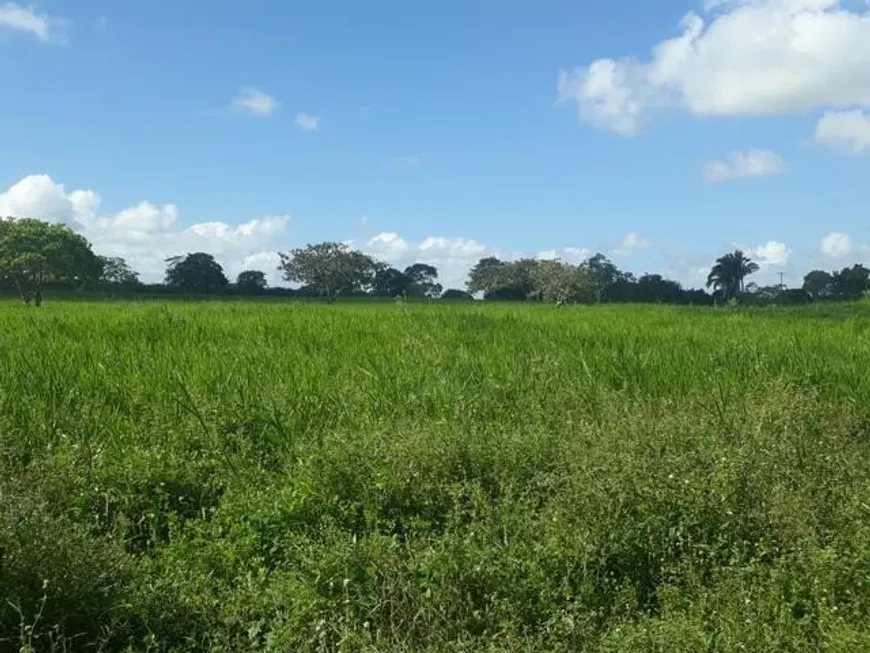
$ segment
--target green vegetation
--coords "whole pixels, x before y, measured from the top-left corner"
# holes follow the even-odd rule
[[[0,651],[849,651],[870,649],[870,307],[863,303],[760,310],[619,306],[549,308],[541,304],[325,305],[254,303],[151,304],[49,302],[38,311],[10,301],[0,305],[0,600]]]

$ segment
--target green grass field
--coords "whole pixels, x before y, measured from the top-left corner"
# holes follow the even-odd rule
[[[555,309],[539,306],[66,303],[49,301],[41,310],[0,303],[0,640],[0,651],[843,651],[870,651],[870,307],[862,305],[755,311],[626,306]]]

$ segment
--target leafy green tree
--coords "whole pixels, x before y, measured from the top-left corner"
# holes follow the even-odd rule
[[[372,287],[372,294],[378,296],[387,297],[404,296],[409,288],[411,282],[407,275],[398,269],[391,267],[382,267],[376,272]]]
[[[440,299],[458,301],[460,300],[469,301],[474,299],[473,295],[465,291],[458,289],[448,289],[444,291]]]
[[[77,284],[80,288],[84,283],[98,281],[102,272],[103,262],[92,250],[89,242],[82,236],[64,225],[54,224],[34,219],[10,219],[0,219],[0,278],[14,284],[25,301],[35,295],[40,302],[43,284],[50,282],[63,282]]]
[[[675,303],[679,302],[683,293],[682,285],[677,282],[667,279],[658,274],[644,274],[637,280],[634,298],[636,301],[650,303]]]
[[[570,302],[591,303],[595,301],[598,295],[598,287],[587,269],[580,266],[575,266],[559,260],[541,260],[536,262],[533,274],[534,292],[536,297],[546,302],[561,304]]]
[[[431,265],[420,263],[415,263],[404,270],[404,274],[410,282],[406,293],[410,295],[434,298],[439,297],[443,289],[442,285],[437,283],[438,273],[437,268]]]
[[[581,264],[581,268],[585,270],[596,286],[598,301],[625,301],[629,299],[632,291],[630,285],[634,283],[634,278],[630,273],[624,272],[604,255],[597,252],[595,255],[587,259]]]
[[[745,278],[758,271],[759,266],[746,256],[740,249],[724,255],[718,258],[712,267],[707,279],[707,288],[712,287],[716,293],[720,294],[726,302],[745,290]]]
[[[351,250],[346,244],[334,242],[323,242],[296,249],[280,254],[281,261],[279,268],[287,281],[304,284],[331,302],[338,296],[367,291],[373,287],[377,273],[384,268],[384,264],[379,262],[372,257],[357,250]]]
[[[833,275],[826,271],[822,270],[813,270],[805,274],[802,288],[814,299],[820,300],[830,298],[834,296],[835,292]]]
[[[493,257],[480,259],[469,275],[468,289],[470,293],[483,292],[485,300],[526,300],[534,297],[535,287],[533,277],[538,261],[527,258],[507,262],[503,262]]]
[[[140,282],[138,273],[133,270],[122,257],[112,257],[100,256],[102,264],[102,273],[99,279],[101,283],[124,286],[134,286],[139,284]]]
[[[467,288],[469,293],[487,293],[497,286],[497,279],[499,274],[506,264],[496,257],[486,257],[481,259],[469,272],[469,279],[467,283]]]
[[[764,286],[760,286],[755,283],[750,283],[745,286],[744,292],[740,293],[739,297],[742,303],[744,301],[749,304],[762,305],[770,305],[779,303],[783,300],[786,289],[780,285]]]
[[[259,270],[244,270],[237,277],[236,284],[239,289],[248,292],[258,292],[264,290],[268,285],[265,273]]]
[[[208,293],[216,291],[227,286],[229,282],[224,273],[222,266],[218,264],[211,254],[200,252],[165,259],[168,264],[165,280],[167,285],[196,293]]]
[[[832,275],[832,282],[834,294],[838,299],[849,300],[853,300],[861,298],[870,288],[870,270],[861,264],[856,264],[851,267],[844,268]]]

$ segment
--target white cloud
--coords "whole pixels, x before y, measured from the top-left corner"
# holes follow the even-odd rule
[[[24,7],[14,2],[6,2],[0,5],[0,32],[4,29],[29,34],[44,43],[55,42],[63,42],[65,38],[65,31],[69,24],[67,19],[51,16],[45,13],[38,13],[34,7]]]
[[[439,270],[439,281],[445,288],[452,287],[463,288],[467,279],[467,274],[480,258],[493,253],[486,246],[476,241],[462,238],[450,238],[430,236],[417,243],[409,242],[392,232],[383,232],[371,238],[362,249],[398,268],[403,268],[417,262],[434,265]]]
[[[0,216],[29,217],[66,224],[83,234],[99,254],[124,257],[145,281],[161,281],[165,271],[165,260],[168,256],[198,251],[210,252],[223,265],[229,277],[233,277],[254,262],[270,263],[263,269],[272,284],[277,281],[277,255],[274,251],[274,241],[285,233],[290,220],[287,216],[266,217],[235,225],[219,221],[201,222],[185,227],[180,224],[180,211],[173,203],[159,206],[143,201],[110,215],[100,214],[101,197],[92,190],[67,190],[63,184],[55,183],[48,175],[32,175],[22,179],[0,195]]]
[[[752,257],[760,267],[779,266],[786,266],[792,251],[785,244],[774,240],[769,240],[764,244],[752,250]]]
[[[866,150],[870,150],[870,112],[858,110],[836,112],[832,111],[826,112],[817,123],[814,136],[815,141],[833,149],[848,151],[854,153],[860,153]]]
[[[258,270],[264,272],[270,286],[285,286],[289,283],[282,278],[282,273],[278,271],[278,267],[281,261],[280,256],[278,251],[263,251],[245,257],[240,264],[235,264],[228,270],[228,276],[231,280],[235,280],[239,273],[245,270]]]
[[[619,244],[612,252],[613,255],[628,256],[638,249],[648,248],[652,245],[649,239],[642,235],[634,232],[628,232],[622,239]]]
[[[643,124],[645,107],[648,102],[643,96],[645,92],[637,82],[627,79],[634,72],[626,65],[607,59],[594,61],[584,72],[578,69],[572,72],[560,71],[558,78],[558,92],[560,101],[575,100],[578,104],[581,118],[600,127],[608,128],[623,136],[633,136],[639,132]]]
[[[368,251],[376,253],[389,259],[393,257],[402,255],[410,249],[409,244],[396,233],[390,232],[383,232],[376,235],[369,240],[367,244]]]
[[[367,226],[370,220],[369,216],[367,215],[363,215],[360,219],[360,221],[361,225],[366,226]]]
[[[822,239],[821,244],[821,251],[826,257],[835,258],[840,258],[849,255],[853,250],[853,246],[849,234],[838,232],[831,232]]]
[[[233,101],[234,107],[251,115],[259,117],[266,117],[271,115],[277,111],[280,106],[279,102],[271,96],[256,88],[249,87],[241,89],[239,94]]]
[[[539,252],[533,257],[539,260],[561,260],[575,265],[580,263],[589,257],[591,253],[589,249],[574,247],[565,247],[560,250],[552,249]]]
[[[298,113],[295,118],[296,125],[304,131],[317,131],[321,120],[320,117],[315,116],[303,113]]]
[[[674,108],[685,108],[695,115],[734,116],[783,114],[815,109],[870,106],[870,6],[837,0],[712,0],[700,14],[690,10],[681,21],[681,34],[653,45],[650,56],[644,60],[602,58],[572,70],[562,70],[558,77],[559,98],[577,102],[580,118],[627,136],[639,133],[649,113]]]
[[[787,166],[781,157],[771,151],[754,149],[746,152],[733,152],[727,161],[711,161],[704,167],[704,178],[711,183],[720,183],[731,180],[783,174],[787,171]]]
[[[578,264],[591,256],[591,251],[585,248],[567,247],[563,249],[563,259],[574,264]]]

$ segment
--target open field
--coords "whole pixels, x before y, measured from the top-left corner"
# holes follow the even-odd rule
[[[865,305],[745,312],[627,306],[554,309],[540,306],[61,303],[49,301],[41,310],[0,303],[0,640],[0,651],[100,650],[109,651],[857,651],[870,649],[870,309]]]

